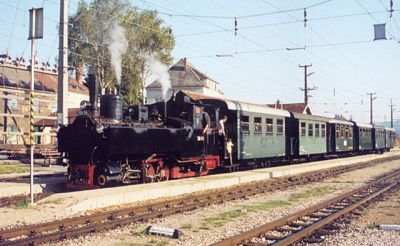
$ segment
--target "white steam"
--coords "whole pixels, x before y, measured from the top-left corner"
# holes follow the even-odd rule
[[[168,90],[171,88],[171,84],[170,77],[168,70],[168,66],[157,59],[154,54],[146,58],[151,75],[153,75],[157,76],[157,80],[161,85],[162,95],[162,99],[165,100],[167,95]]]
[[[122,27],[118,24],[115,23],[109,27],[109,39],[107,43],[108,45],[108,50],[111,57],[111,64],[115,72],[118,84],[120,84],[121,79],[122,67],[122,58],[121,56],[127,51],[128,45],[128,41],[125,36],[125,31],[123,27]]]

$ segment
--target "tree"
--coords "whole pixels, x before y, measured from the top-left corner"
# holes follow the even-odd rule
[[[122,57],[122,82],[120,86],[120,91],[128,104],[135,104],[141,102],[141,92],[144,88],[144,82],[148,75],[146,67],[146,57],[152,54],[157,54],[157,58],[167,64],[171,64],[172,60],[171,52],[174,46],[175,41],[170,28],[163,26],[164,22],[160,19],[155,11],[139,11],[126,0],[93,0],[88,3],[81,1],[75,15],[68,18],[72,26],[69,31],[69,45],[70,49],[69,58],[69,65],[75,68],[75,72],[78,78],[80,72],[92,65],[97,66],[97,76],[99,76],[100,84],[103,89],[108,90],[117,87],[115,74],[110,65],[110,56],[107,47],[107,36],[114,23],[121,25],[125,30],[125,35],[129,44],[127,52]]]

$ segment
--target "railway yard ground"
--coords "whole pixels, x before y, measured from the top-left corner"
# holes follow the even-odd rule
[[[373,178],[384,173],[389,173],[400,168],[400,151],[392,151],[381,155],[360,156],[265,169],[260,169],[234,173],[229,173],[199,178],[192,178],[161,183],[137,185],[54,194],[40,201],[34,206],[23,204],[19,206],[4,207],[0,208],[0,228],[5,229],[66,218],[93,214],[148,203],[139,199],[120,199],[121,196],[131,196],[138,192],[147,193],[145,187],[150,187],[155,193],[148,202],[162,201],[173,195],[184,196],[193,191],[200,193],[218,192],[218,188],[225,188],[232,184],[239,176],[244,177],[241,182],[247,183],[253,179],[257,182],[263,178],[273,180],[285,175],[292,175],[317,170],[316,166],[330,167],[373,160],[377,158],[393,158],[380,163],[353,170],[337,176],[310,183],[231,200],[160,218],[146,220],[118,228],[58,242],[50,245],[191,245],[208,245],[272,221],[330,199],[338,195],[360,187]],[[400,224],[400,193],[398,191],[384,200],[375,203],[335,234],[327,236],[319,245],[399,245],[400,239],[400,231],[386,231],[376,228],[382,224]],[[146,228],[151,225],[156,225],[180,230],[183,234],[179,239],[145,234]],[[118,197],[110,208],[98,203],[102,199],[109,199],[113,196]],[[91,210],[81,209],[76,209],[78,204],[87,204],[81,208],[86,208],[88,201],[95,202],[90,208],[96,208]],[[181,191],[174,193],[172,186],[181,187]],[[202,189],[189,189],[188,183],[193,187],[202,187]],[[209,183],[208,187],[198,183]],[[135,202],[127,204],[128,200]],[[169,188],[160,189],[165,186]]]

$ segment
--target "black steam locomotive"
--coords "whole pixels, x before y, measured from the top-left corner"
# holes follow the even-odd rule
[[[210,171],[220,166],[225,153],[219,146],[223,146],[222,140],[215,127],[215,120],[211,122],[209,117],[205,118],[204,105],[188,101],[184,96],[175,97],[168,101],[144,106],[125,106],[122,96],[109,94],[100,96],[100,112],[98,112],[98,86],[93,75],[89,75],[88,84],[90,96],[90,102],[82,102],[81,111],[72,124],[60,128],[58,135],[58,149],[68,161],[68,183],[105,186],[109,181],[116,181],[126,184],[138,182],[150,182],[187,177],[206,175]],[[218,119],[218,109],[212,109],[212,119]],[[208,129],[207,133],[203,134],[205,125]]]
[[[205,175],[217,168],[227,168],[231,170],[243,167],[263,167],[283,163],[290,163],[307,160],[316,160],[326,158],[351,156],[356,154],[379,153],[390,150],[394,145],[395,133],[393,129],[375,125],[363,124],[339,118],[330,118],[292,112],[263,105],[207,96],[185,91],[180,91],[166,102],[137,106],[124,106],[122,97],[118,95],[101,95],[100,100],[100,113],[98,109],[98,86],[93,75],[89,75],[88,84],[90,95],[90,102],[83,102],[80,113],[71,125],[60,128],[58,135],[58,148],[68,162],[68,183],[75,185],[80,184],[105,186],[110,180],[126,184],[138,182],[150,182]],[[222,116],[227,116],[227,123],[219,123]],[[231,148],[228,154],[228,144]]]

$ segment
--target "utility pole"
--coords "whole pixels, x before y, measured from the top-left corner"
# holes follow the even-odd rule
[[[392,107],[396,106],[392,103],[392,99],[391,98],[391,102],[389,106],[390,106],[390,114],[391,124],[391,128],[393,128],[393,114],[394,108]]]
[[[34,184],[33,180],[34,178],[34,150],[35,146],[34,135],[34,93],[35,85],[34,81],[35,63],[35,43],[36,39],[43,39],[43,8],[33,8],[29,10],[30,12],[30,24],[28,40],[31,40],[31,75],[30,98],[30,110],[29,121],[30,125],[29,136],[30,158],[30,196],[31,204],[34,204],[33,186]]]
[[[60,0],[60,12],[59,35],[59,45],[58,68],[58,84],[57,107],[57,119],[59,125],[64,125],[68,124],[68,102],[67,98],[68,92],[68,0]]]
[[[307,106],[308,102],[308,98],[312,96],[310,96],[308,95],[308,91],[314,90],[318,89],[316,87],[310,88],[308,87],[307,80],[308,77],[313,74],[313,72],[309,73],[307,73],[307,68],[312,66],[312,64],[308,64],[310,65],[299,65],[300,68],[304,68],[304,88],[300,88],[301,91],[304,91],[304,102]]]
[[[373,95],[377,94],[375,92],[373,93],[368,93],[366,94],[370,96],[370,124],[373,124],[373,102],[376,98],[377,100],[377,97],[373,97]]]

